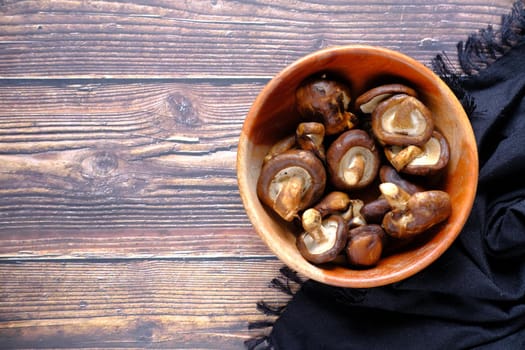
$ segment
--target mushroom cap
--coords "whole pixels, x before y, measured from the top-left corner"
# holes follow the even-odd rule
[[[345,132],[338,137],[330,146],[327,151],[327,163],[328,169],[333,186],[340,190],[351,190],[363,188],[372,183],[376,176],[379,168],[380,162],[379,154],[374,140],[364,131],[359,129],[353,129]],[[347,175],[347,169],[352,167],[361,169],[363,173],[351,182]]]
[[[379,170],[379,178],[382,183],[393,183],[395,184],[410,194],[426,190],[421,186],[409,181],[401,176],[394,168],[388,165],[382,165]]]
[[[402,94],[392,96],[379,104],[372,113],[371,124],[374,135],[382,144],[387,145],[407,146],[412,145],[420,146],[426,143],[429,139],[434,129],[434,125],[431,112],[426,106],[415,97]]]
[[[309,207],[319,200],[324,193],[326,182],[326,171],[321,161],[311,152],[303,150],[293,149],[276,155],[263,164],[258,180],[257,187],[257,193],[260,200],[287,221],[292,221],[299,211]],[[301,185],[301,189],[294,194],[289,198],[282,199],[282,191],[291,179],[300,179]]]
[[[351,93],[349,87],[345,84],[338,81],[321,77],[309,79],[302,83],[296,91],[296,107],[299,113],[305,120],[324,123],[326,135],[331,135],[339,133],[347,129],[352,122],[353,115],[348,111],[351,100]]]
[[[380,224],[385,214],[392,209],[387,199],[381,197],[365,204],[360,211],[360,212],[366,223],[371,224]]]
[[[414,175],[419,175],[423,176],[435,174],[444,168],[448,163],[450,155],[450,151],[448,143],[443,135],[437,131],[434,130],[430,139],[425,144],[421,146],[422,153],[417,156],[402,169],[400,171],[403,173]],[[392,146],[390,147],[385,147],[385,154],[388,159],[394,158],[396,154],[401,151],[401,148],[397,146]]]
[[[319,202],[315,204],[314,209],[318,210],[323,218],[327,216],[335,213],[339,213],[345,211],[351,203],[351,199],[345,192],[337,191],[332,191],[324,196]]]
[[[393,237],[403,239],[412,237],[421,233],[427,230],[433,226],[447,219],[451,213],[451,207],[450,196],[446,192],[438,190],[429,190],[431,191],[418,192],[412,195],[409,199],[405,210],[393,210],[384,215],[382,226],[388,235]]]
[[[383,251],[383,246],[385,237],[385,233],[381,226],[376,224],[359,226],[350,230],[348,234],[349,238],[347,243],[346,250],[347,259],[350,264],[358,266],[368,267],[376,265],[380,259]]]
[[[356,99],[355,103],[356,107],[360,109],[364,113],[372,113],[379,103],[397,94],[403,94],[411,96],[417,97],[417,92],[413,89],[405,85],[401,84],[385,84],[371,89],[362,94]]]
[[[324,239],[320,241],[316,241],[310,233],[304,232],[296,238],[296,246],[303,257],[307,260],[315,264],[326,263],[334,260],[346,246],[347,238],[347,233],[344,221],[342,217],[338,215],[332,215],[322,221],[320,228],[323,234]]]

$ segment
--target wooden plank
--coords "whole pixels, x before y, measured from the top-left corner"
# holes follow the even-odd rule
[[[246,229],[251,227],[238,194],[235,165],[237,142],[246,113],[263,83],[192,83],[176,82],[119,84],[62,82],[47,84],[10,82],[0,86],[0,189],[0,233],[70,230],[95,231],[144,228],[157,232],[177,228],[205,227]]]
[[[269,281],[277,276],[281,264],[275,260],[248,260],[220,261],[219,260],[103,262],[83,263],[41,263],[26,262],[15,264],[0,264],[0,342],[2,348],[141,348],[146,347],[180,349],[243,349],[242,342],[256,333],[248,331],[248,323],[268,319],[256,310],[256,302],[262,299],[276,305],[283,305],[290,297],[273,288],[268,288]]]
[[[132,229],[96,229],[80,225],[76,228],[56,230],[5,230],[0,233],[0,259],[20,261],[31,260],[61,260],[126,259],[236,259],[258,258],[272,259],[276,256],[266,246],[253,229],[232,227],[233,228],[180,228],[156,230],[144,228]]]
[[[501,14],[507,14],[514,0],[486,1],[481,0],[443,1],[438,2],[403,0],[388,4],[381,0],[324,3],[303,1],[287,2],[264,1],[250,2],[226,1],[211,1],[99,2],[64,0],[58,1],[4,1],[0,3],[0,78],[134,78],[271,77],[282,68],[300,57],[323,47],[353,43],[384,46],[401,51],[427,64],[438,51],[448,51],[455,60],[455,45],[469,34],[490,24],[499,25]]]

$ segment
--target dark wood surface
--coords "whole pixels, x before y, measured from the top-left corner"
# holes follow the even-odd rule
[[[274,74],[301,56],[323,47],[354,43],[379,45],[398,50],[426,63],[443,50],[455,61],[455,43],[491,23],[497,30],[501,15],[509,12],[513,0],[305,1],[32,1],[0,0],[0,348],[118,348],[243,349],[243,341],[255,334],[247,329],[248,322],[264,320],[255,307],[257,300],[285,303],[287,296],[267,286],[282,265],[256,236],[244,211],[237,189],[235,165],[236,144],[245,115],[259,91]]]

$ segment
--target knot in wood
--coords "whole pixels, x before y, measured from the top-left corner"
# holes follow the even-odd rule
[[[94,178],[107,177],[111,175],[118,167],[118,157],[114,153],[107,151],[98,151],[93,154],[88,156],[82,161],[82,165],[83,175],[90,178]]]
[[[135,328],[133,333],[135,334],[137,342],[149,344],[153,343],[155,336],[155,330],[161,327],[153,321],[138,321]]]
[[[329,46],[329,44],[326,38],[322,37],[319,37],[315,39],[313,43],[313,49],[316,50],[325,48]]]
[[[191,100],[187,97],[179,93],[173,93],[168,96],[167,100],[168,108],[170,112],[173,116],[177,124],[181,124],[185,126],[194,127],[200,125],[200,121],[196,110]]]

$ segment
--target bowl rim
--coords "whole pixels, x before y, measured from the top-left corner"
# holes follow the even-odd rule
[[[363,288],[377,287],[401,281],[416,274],[426,268],[436,260],[449,248],[459,235],[468,218],[473,206],[478,183],[478,153],[474,133],[469,119],[460,102],[450,88],[440,77],[424,64],[405,54],[385,47],[359,44],[333,46],[312,52],[296,60],[279,71],[259,92],[246,116],[239,139],[236,162],[237,178],[241,199],[247,215],[256,233],[277,257],[286,265],[309,278],[325,284],[342,287]],[[338,268],[334,270],[328,270],[313,264],[305,264],[298,261],[288,259],[280,254],[278,244],[270,239],[271,233],[261,230],[258,219],[250,209],[250,199],[245,190],[248,186],[239,169],[246,165],[244,161],[247,159],[246,148],[248,140],[248,131],[252,126],[259,109],[269,92],[282,83],[282,78],[288,76],[292,72],[312,60],[335,54],[357,54],[355,53],[377,54],[386,55],[405,64],[409,64],[424,75],[434,82],[439,90],[446,94],[461,115],[458,116],[466,130],[469,138],[468,142],[474,146],[471,162],[476,171],[471,174],[468,183],[473,185],[465,189],[468,203],[461,207],[461,219],[453,223],[449,230],[453,230],[455,234],[448,235],[431,249],[429,253],[422,256],[417,263],[406,266],[401,270],[365,279],[361,277],[351,278],[345,273],[343,277],[337,274]],[[347,269],[352,271],[360,271]]]

